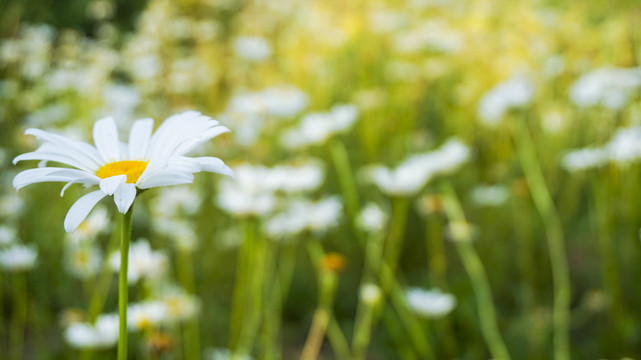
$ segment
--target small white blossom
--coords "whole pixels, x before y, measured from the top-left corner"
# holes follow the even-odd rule
[[[444,293],[437,289],[427,290],[420,288],[410,288],[405,291],[406,299],[413,311],[422,316],[430,318],[439,318],[445,316],[453,310],[457,303],[456,299],[453,295]]]
[[[385,193],[389,195],[398,196],[412,196],[422,189],[434,176],[449,173],[455,170],[469,158],[469,148],[456,139],[451,139],[439,149],[423,154],[414,155],[407,159],[397,167],[393,169],[378,165],[370,167],[365,171],[365,175]]]
[[[135,283],[142,278],[154,280],[162,276],[166,270],[167,266],[167,258],[166,254],[160,251],[153,251],[150,246],[148,241],[143,239],[131,244],[129,251],[128,278],[129,285]],[[109,258],[109,263],[114,271],[119,271],[120,267],[120,255],[119,251],[114,251]]]
[[[360,297],[363,302],[368,305],[372,306],[380,302],[382,298],[382,292],[379,286],[372,283],[364,283],[360,288]]]
[[[103,349],[110,348],[116,345],[118,341],[119,323],[119,318],[117,314],[102,314],[96,319],[95,324],[83,323],[76,323],[69,326],[64,333],[65,340],[73,347],[79,349]]]
[[[255,36],[240,36],[235,39],[233,45],[236,55],[247,60],[258,62],[264,61],[272,55],[272,50],[271,46],[267,40],[261,37]]]
[[[503,116],[508,110],[526,106],[531,102],[534,94],[534,84],[527,78],[522,76],[518,76],[509,79],[497,85],[485,94],[479,102],[478,111],[478,115],[482,123],[490,126],[498,124]]]
[[[499,206],[505,203],[509,198],[509,190],[505,186],[501,185],[479,185],[472,189],[471,194],[472,201],[476,204],[480,206]]]
[[[377,204],[373,203],[368,203],[362,210],[357,220],[360,227],[364,230],[371,233],[378,233],[382,232],[385,228],[388,220],[388,216]]]
[[[358,109],[353,105],[337,105],[332,108],[330,112],[322,113],[312,113],[305,115],[298,126],[285,132],[282,136],[281,140],[284,146],[288,148],[300,148],[311,145],[318,145],[322,144],[335,135],[349,131],[358,117]]]
[[[13,244],[3,250],[0,250],[0,267],[8,271],[15,272],[26,271],[32,269],[36,264],[38,253],[37,249],[33,246],[29,246],[18,244]]]
[[[570,98],[578,107],[586,107],[600,105],[613,110],[620,110],[627,104],[630,98],[641,85],[641,68],[631,68],[627,69],[621,68],[605,67],[593,71],[584,75],[573,84],[570,90]]]
[[[564,155],[561,161],[562,167],[568,171],[573,172],[599,167],[607,163],[608,159],[607,153],[603,150],[599,148],[585,148],[572,151]]]

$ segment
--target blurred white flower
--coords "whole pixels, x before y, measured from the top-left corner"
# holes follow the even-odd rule
[[[499,206],[505,203],[509,198],[509,190],[503,185],[486,185],[482,184],[474,187],[472,190],[470,195],[473,202],[480,206],[486,206],[490,207],[495,206]]]
[[[359,215],[357,220],[360,227],[364,230],[370,233],[378,233],[382,232],[385,228],[388,220],[388,216],[377,204],[370,202],[363,208]]]
[[[621,164],[637,161],[641,158],[641,126],[637,126],[621,129],[617,132],[612,140],[605,146],[604,150],[607,154],[610,160],[616,163]]]
[[[439,318],[445,316],[453,310],[457,303],[457,301],[454,295],[444,293],[437,289],[428,290],[420,288],[408,288],[405,292],[407,302],[414,312],[421,316],[432,318]]]
[[[210,348],[205,351],[205,360],[254,360],[250,355],[242,354],[234,354],[231,350],[224,348],[213,348],[215,349]]]
[[[155,199],[153,209],[161,216],[169,218],[182,214],[193,215],[199,210],[202,199],[200,195],[193,188],[184,186],[176,186],[178,187],[163,188]]]
[[[568,171],[573,172],[599,167],[607,163],[608,159],[607,153],[603,149],[597,148],[585,148],[572,151],[565,154],[562,159],[561,162],[562,167]]]
[[[394,46],[395,50],[402,54],[409,54],[427,50],[437,51],[447,53],[457,53],[462,49],[465,43],[465,38],[460,32],[450,27],[443,20],[426,21],[406,31],[398,33],[394,40]]]
[[[272,211],[276,203],[273,191],[264,180],[270,175],[270,170],[262,166],[253,166],[248,164],[244,164],[234,167],[234,177],[225,179],[219,183],[218,204],[221,208],[231,214],[238,216],[251,216],[264,215]]]
[[[379,165],[372,166],[365,169],[365,176],[376,185],[385,193],[392,196],[412,196],[421,190],[434,176],[449,173],[455,170],[461,165],[468,160],[470,153],[469,148],[456,139],[451,139],[437,150],[423,154],[414,155],[407,159],[396,168],[392,169]]]
[[[99,206],[72,232],[68,234],[68,238],[72,241],[76,243],[87,241],[93,241],[97,235],[105,231],[110,222],[110,220],[107,211],[103,206]]]
[[[160,216],[153,217],[154,230],[170,238],[174,243],[177,249],[188,251],[194,250],[198,245],[198,237],[192,223],[184,219],[180,219]]]
[[[153,134],[153,119],[142,119],[135,122],[132,127],[128,144],[122,145],[118,138],[118,130],[114,119],[109,117],[96,121],[93,130],[95,147],[83,142],[74,141],[55,134],[32,128],[24,132],[45,141],[36,151],[23,154],[14,159],[14,163],[24,160],[56,161],[75,168],[51,167],[41,167],[20,172],[14,177],[13,184],[16,189],[35,183],[44,182],[67,182],[60,195],[72,184],[79,183],[89,187],[97,184],[100,189],[85,195],[76,201],[67,214],[64,224],[66,232],[74,231],[84,220],[95,205],[106,196],[112,196],[118,211],[124,214],[129,210],[139,190],[157,187],[193,183],[194,173],[205,171],[231,175],[231,170],[217,157],[190,157],[184,156],[200,145],[229,130],[214,120],[195,111],[189,111],[169,117]]]
[[[578,107],[587,107],[596,105],[600,105],[613,110],[620,110],[628,103],[629,99],[641,85],[641,68],[623,68],[605,67],[593,71],[584,75],[575,82],[570,89],[570,98]]]
[[[521,76],[515,76],[497,85],[490,90],[481,98],[478,108],[478,115],[482,123],[490,126],[498,124],[506,111],[512,109],[526,106],[531,102],[534,94],[534,85],[527,77]]]
[[[99,247],[96,243],[81,243],[67,242],[67,246],[65,248],[65,267],[71,274],[80,279],[86,279],[98,274],[101,269],[102,261],[102,254]]]
[[[299,148],[311,145],[318,145],[323,143],[333,136],[342,133],[349,131],[358,117],[358,109],[353,105],[335,105],[330,112],[322,113],[311,113],[304,116],[298,127],[286,131],[282,136],[281,140],[284,146],[288,148]]]
[[[3,246],[8,245],[14,243],[17,239],[16,229],[7,225],[0,225],[0,246]]]
[[[310,161],[297,165],[285,165],[277,166],[271,169],[265,180],[268,187],[275,191],[281,191],[289,194],[298,193],[306,191],[312,191],[316,189],[322,184],[324,177],[324,172],[319,161]]]
[[[32,269],[36,264],[38,253],[37,249],[33,246],[29,246],[18,244],[13,244],[6,248],[1,250],[0,251],[0,267],[8,271],[15,272],[26,271]]]
[[[277,117],[290,117],[298,114],[307,107],[309,100],[307,94],[294,86],[290,85],[279,85],[266,88],[260,91],[241,94],[231,98],[227,112],[236,113],[263,115],[267,115]]]
[[[277,214],[266,222],[265,226],[265,230],[267,234],[273,237],[279,237],[292,236],[307,231],[318,233],[324,232],[328,229],[337,225],[340,220],[342,212],[342,204],[338,196],[330,196],[316,202],[301,199],[292,201],[284,212]]]
[[[150,246],[148,240],[142,239],[131,244],[129,251],[128,282],[130,285],[136,283],[139,279],[144,278],[154,280],[163,276],[168,266],[168,262],[166,254],[161,251],[153,251]],[[120,255],[119,251],[114,251],[109,258],[109,263],[113,271],[118,272],[120,268]]]
[[[4,194],[0,199],[0,217],[14,218],[21,214],[24,207],[24,202],[21,197],[14,193]]]
[[[127,319],[129,329],[134,330],[146,330],[159,325],[167,321],[167,309],[164,303],[157,301],[146,301],[148,302],[137,303],[129,305],[127,311],[128,314]]]
[[[79,349],[103,349],[110,348],[116,345],[118,341],[119,322],[119,318],[117,314],[102,314],[96,318],[95,324],[83,323],[75,323],[66,328],[64,334],[65,340],[73,347]]]
[[[175,287],[165,288],[160,297],[160,300],[166,308],[167,320],[172,322],[181,321],[192,318],[198,314],[200,310],[200,300],[194,295],[187,293],[183,289]]]
[[[244,59],[257,62],[264,61],[272,55],[272,48],[268,41],[265,38],[256,36],[240,36],[235,39],[233,45],[234,50],[237,56]]]
[[[372,306],[380,302],[382,298],[383,294],[381,288],[375,284],[371,283],[364,283],[360,288],[360,295],[361,301],[370,306]]]

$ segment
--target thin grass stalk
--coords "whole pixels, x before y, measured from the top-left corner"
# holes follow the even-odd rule
[[[182,328],[184,352],[185,359],[196,360],[200,360],[200,332],[198,318],[196,315],[195,317],[185,320]],[[193,260],[192,251],[187,249],[179,249],[177,256],[178,266],[178,272],[180,284],[186,291],[192,294],[196,294],[196,290],[193,265]]]
[[[542,219],[545,229],[552,270],[554,291],[553,312],[553,321],[554,333],[553,337],[554,351],[554,359],[559,360],[570,360],[569,326],[570,322],[570,306],[571,296],[570,279],[564,235],[561,219],[555,206],[544,177],[529,130],[524,118],[520,117],[514,123],[513,133],[518,157],[524,172],[534,204]]]
[[[133,208],[133,203],[128,212],[122,215],[121,239],[120,256],[121,254],[119,281],[119,326],[118,349],[118,360],[127,360],[127,316],[128,294],[128,267],[129,247],[131,235],[131,228]]]
[[[499,329],[492,293],[486,273],[480,258],[471,242],[472,238],[468,237],[454,240],[455,246],[472,284],[475,297],[478,309],[481,331],[493,358],[499,360],[509,360],[510,356]],[[453,187],[447,182],[443,187],[445,208],[446,214],[452,224],[466,224],[466,220],[463,211]]]
[[[229,344],[229,348],[233,350],[237,348],[240,335],[246,315],[246,305],[249,282],[248,284],[251,248],[253,245],[254,229],[253,220],[249,219],[243,221],[241,225],[243,229],[243,240],[239,247],[234,288],[232,298],[232,306],[230,318]]]
[[[330,142],[330,154],[338,177],[339,183],[345,204],[347,213],[350,219],[350,224],[353,224],[359,210],[359,203],[358,194],[353,175],[347,150],[342,142],[338,140],[334,140]]]
[[[333,311],[333,307],[336,289],[338,284],[338,278],[335,272],[321,267],[321,262],[325,254],[321,244],[317,239],[310,239],[307,243],[307,250],[310,258],[315,265],[319,290],[319,297],[318,304],[313,317],[312,322],[308,336],[300,356],[300,360],[313,360],[317,359],[325,337],[327,334],[337,359],[350,359],[349,346],[340,328],[334,318]]]
[[[23,353],[26,320],[27,316],[27,299],[26,274],[22,272],[18,272],[13,276],[14,294],[14,302],[13,315],[10,333],[10,339],[11,359],[18,360],[22,359]]]

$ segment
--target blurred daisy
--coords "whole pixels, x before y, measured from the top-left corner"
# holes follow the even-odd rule
[[[247,60],[258,62],[264,61],[272,55],[272,49],[268,41],[262,37],[254,36],[240,36],[235,39],[233,45],[236,55]]]
[[[283,134],[281,140],[284,146],[288,148],[301,148],[310,145],[318,145],[322,144],[335,135],[349,131],[357,119],[359,114],[358,109],[353,105],[334,105],[330,112],[322,113],[311,113],[304,116],[299,126],[289,130]]]
[[[357,220],[360,227],[365,231],[369,233],[378,233],[382,232],[387,224],[388,218],[387,214],[380,208],[377,204],[370,202],[363,208]]]
[[[0,225],[0,246],[4,245],[8,245],[12,243],[17,239],[16,230],[13,228],[6,225]]]
[[[134,243],[130,246],[129,253],[128,280],[129,284],[136,283],[140,278],[153,279],[157,279],[163,276],[167,268],[168,261],[165,253],[161,251],[153,251],[150,246],[147,240],[142,239]],[[111,254],[109,260],[109,264],[114,271],[119,271],[121,258],[118,249]]]
[[[452,172],[469,159],[470,151],[468,147],[456,139],[451,139],[439,149],[431,152],[411,156],[394,169],[379,165],[371,166],[365,170],[365,175],[385,193],[391,196],[411,196],[419,192],[435,175],[446,174]]]
[[[499,206],[503,204],[508,200],[509,196],[509,191],[505,186],[501,185],[478,185],[472,189],[470,196],[472,200],[476,205],[481,206],[493,207],[494,206]]]
[[[117,314],[104,314],[97,317],[95,324],[85,323],[76,323],[69,326],[64,333],[65,340],[73,347],[79,349],[105,349],[117,345],[119,325],[118,326],[119,319]]]
[[[43,165],[50,161],[58,162],[75,168],[51,167],[41,167],[20,172],[13,180],[13,184],[16,189],[35,183],[44,182],[67,182],[60,195],[72,184],[79,183],[87,187],[98,185],[99,189],[83,196],[71,207],[65,219],[64,226],[67,233],[75,230],[82,222],[97,203],[106,196],[112,196],[119,212],[126,213],[134,201],[138,191],[155,187],[192,183],[194,173],[205,171],[231,175],[232,171],[217,157],[190,157],[184,156],[201,144],[229,130],[214,120],[195,111],[189,111],[169,117],[152,136],[153,119],[143,119],[135,121],[130,132],[128,145],[119,141],[115,120],[110,117],[99,120],[94,124],[93,133],[95,147],[83,142],[74,141],[55,134],[32,128],[26,130],[26,134],[35,136],[45,142],[36,151],[20,155],[14,159],[14,163],[24,160],[41,160]]]
[[[420,315],[431,318],[439,318],[444,316],[453,310],[457,302],[454,295],[444,293],[437,289],[427,290],[420,288],[408,288],[405,293],[407,302],[413,311]]]
[[[497,85],[486,93],[480,101],[477,112],[482,123],[489,126],[497,125],[505,113],[509,110],[526,106],[531,102],[535,92],[534,84],[526,77],[520,76],[516,76],[505,81]]]
[[[0,268],[13,272],[26,271],[32,269],[35,265],[37,260],[38,252],[36,248],[32,246],[27,246],[18,244],[14,244],[4,250],[0,251]]]

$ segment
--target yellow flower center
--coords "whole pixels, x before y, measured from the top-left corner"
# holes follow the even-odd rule
[[[148,161],[130,160],[125,160],[121,161],[118,161],[106,164],[96,171],[96,176],[102,179],[114,176],[121,175],[126,175],[127,177],[126,183],[136,183],[138,179],[142,174],[146,168],[149,162]]]

